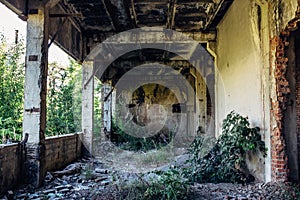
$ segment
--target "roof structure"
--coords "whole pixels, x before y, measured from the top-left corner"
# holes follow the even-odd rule
[[[188,33],[198,34],[203,34],[204,40],[213,38],[217,25],[222,18],[233,1],[234,0],[42,0],[46,3],[53,2],[53,7],[49,10],[50,24],[49,32],[52,39],[55,43],[76,59],[82,61],[89,53],[92,47],[96,44],[117,33],[135,28],[148,27],[160,27]],[[30,0],[23,1],[15,0],[0,0],[3,3],[25,20],[28,14],[34,13],[36,1]]]

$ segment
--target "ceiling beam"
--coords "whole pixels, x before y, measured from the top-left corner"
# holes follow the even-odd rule
[[[168,13],[167,22],[167,27],[168,29],[172,29],[174,25],[174,21],[176,12],[176,6],[177,0],[170,0],[169,5]]]
[[[111,24],[113,28],[113,30],[116,30],[117,24],[113,16],[113,13],[111,13],[111,9],[109,5],[110,1],[108,0],[102,0],[102,2],[106,11],[106,13],[108,17],[111,22]]]
[[[131,10],[131,17],[134,22],[134,23],[137,28],[137,15],[135,9],[134,0],[129,0],[131,1],[130,4],[131,5],[129,9]]]
[[[208,18],[206,23],[204,27],[204,30],[208,30],[212,27],[217,25],[223,17],[226,12],[229,8],[233,1],[234,0],[221,0],[218,5],[214,6],[215,7],[211,9],[208,14]]]
[[[212,0],[178,0],[178,3],[190,4],[203,3],[214,3],[214,1]]]
[[[168,1],[166,0],[134,0],[136,4],[145,4],[149,5],[153,4],[151,5],[156,4],[160,4],[164,5],[167,4]]]
[[[46,4],[45,4],[47,8],[52,8],[60,2],[60,0],[47,0]]]

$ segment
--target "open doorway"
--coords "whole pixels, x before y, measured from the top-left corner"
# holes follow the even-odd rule
[[[288,159],[289,176],[289,180],[295,182],[299,182],[300,178],[299,177],[300,162],[299,155],[300,145],[299,141],[300,137],[300,30],[295,30],[297,31],[292,32],[289,39],[289,45],[286,50],[286,54],[288,58],[288,63],[286,76],[289,83],[290,93],[287,100],[286,109],[284,112],[284,121],[283,125],[284,135],[286,141],[287,147],[286,147]]]

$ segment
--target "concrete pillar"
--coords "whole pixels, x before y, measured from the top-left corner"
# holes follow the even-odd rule
[[[27,21],[26,59],[24,98],[23,135],[29,134],[29,137],[27,145],[27,159],[25,165],[26,182],[27,181],[37,187],[42,183],[45,173],[45,135],[44,137],[46,126],[46,94],[47,90],[48,50],[48,32],[46,24],[47,24],[48,16],[47,10],[42,5],[37,8],[31,9]]]
[[[83,80],[82,99],[82,119],[83,141],[84,148],[87,152],[84,153],[93,154],[93,138],[94,106],[94,85],[93,68],[93,61],[85,61],[82,66],[82,71],[83,75],[82,82]]]
[[[103,106],[102,110],[103,114],[103,130],[104,134],[109,135],[110,135],[111,131],[112,117],[112,95],[111,90],[112,88],[110,84],[106,83],[104,83],[102,87],[103,97]],[[107,140],[107,137],[103,138],[106,140]]]
[[[196,90],[197,94],[197,98],[196,100],[199,110],[197,110],[198,124],[197,130],[198,132],[198,128],[201,127],[200,134],[202,134],[206,133],[207,123],[207,104],[206,83],[205,79],[201,76],[198,76],[197,79],[197,88]]]

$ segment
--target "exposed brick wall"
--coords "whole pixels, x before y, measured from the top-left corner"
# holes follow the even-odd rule
[[[276,101],[272,101],[272,112],[277,124],[277,126],[272,130],[271,141],[272,173],[272,179],[275,181],[286,181],[288,176],[287,157],[285,149],[286,145],[283,135],[283,111],[285,108],[286,99],[286,95],[289,93],[288,82],[286,79],[286,74],[287,60],[284,53],[285,47],[285,42],[280,37],[276,37],[270,42],[276,44],[276,67],[275,71],[276,87],[276,91],[277,97]]]
[[[22,158],[21,150],[21,146],[17,144],[13,144],[15,145],[0,145],[0,193],[12,188],[21,182],[19,181],[22,180],[21,176]]]
[[[288,65],[287,66],[288,59],[285,54],[285,49],[289,46],[288,39],[290,32],[296,29],[300,20],[300,1],[298,1],[299,6],[294,19],[290,21],[286,28],[282,31],[279,37],[275,37],[271,39],[271,50],[274,46],[276,49],[276,59],[275,70],[276,91],[277,99],[272,101],[272,109],[271,111],[274,117],[276,122],[276,126],[272,129],[271,138],[272,177],[272,181],[286,181],[288,178],[289,169],[288,171],[288,160],[286,152],[286,144],[283,132],[283,112],[286,108],[287,99],[287,95],[290,93],[289,84],[286,78],[286,72]],[[300,106],[298,109],[300,115]],[[300,120],[299,123],[300,126]]]
[[[49,171],[56,170],[66,166],[68,164],[72,162],[81,156],[81,134],[72,134],[68,135],[58,136],[46,138],[46,170]]]

